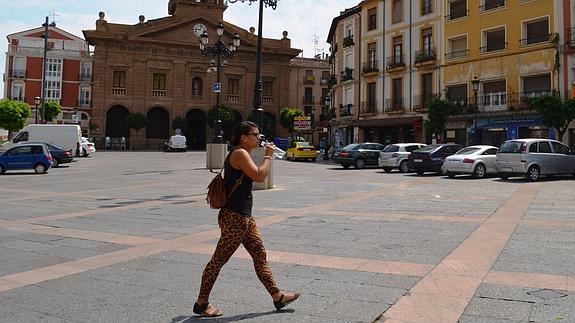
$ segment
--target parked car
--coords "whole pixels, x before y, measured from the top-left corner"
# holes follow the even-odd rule
[[[486,145],[477,145],[463,148],[453,155],[447,157],[443,163],[442,170],[448,177],[452,178],[459,174],[472,174],[474,178],[482,178],[489,174],[497,174],[495,163],[496,156],[498,149],[497,147]]]
[[[312,161],[316,161],[317,157],[317,148],[308,142],[292,142],[286,153],[286,159],[289,160],[308,159]]]
[[[352,164],[357,169],[361,169],[367,166],[377,166],[380,153],[385,147],[384,145],[377,143],[368,143],[358,143],[350,144],[344,147],[339,151],[334,153],[333,160],[337,163],[341,164],[342,167],[349,168]]]
[[[89,139],[85,137],[82,137],[81,146],[82,144],[82,156],[87,157],[94,154],[96,151],[96,149],[94,143],[89,141]]]
[[[52,165],[52,157],[47,147],[43,144],[28,144],[22,144],[9,149],[0,155],[0,174],[4,174],[8,170],[33,169],[38,174],[46,173]]]
[[[176,151],[185,152],[187,151],[187,140],[185,136],[178,134],[171,136],[168,141],[165,142],[163,147],[163,151],[166,152]]]
[[[458,144],[437,144],[426,146],[418,150],[413,151],[408,158],[407,166],[418,174],[420,175],[426,172],[441,172],[441,168],[446,157],[453,155],[463,147]]]
[[[379,155],[378,164],[384,171],[389,172],[393,169],[399,169],[399,171],[403,173],[409,171],[409,169],[407,166],[407,162],[408,158],[412,151],[419,149],[426,146],[426,144],[418,143],[399,143],[387,145]]]
[[[505,180],[512,176],[524,176],[531,181],[537,181],[541,175],[551,176],[557,174],[573,174],[575,177],[575,152],[562,143],[554,140],[544,139],[515,139],[504,142],[497,153],[496,160],[496,167],[500,178]]]
[[[52,163],[51,167],[54,168],[58,167],[60,164],[71,163],[73,160],[73,154],[71,149],[66,150],[56,145],[50,143],[42,142],[29,142],[29,144],[41,144],[45,145],[48,149],[52,157]]]

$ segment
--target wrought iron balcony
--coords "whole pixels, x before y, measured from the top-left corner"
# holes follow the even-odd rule
[[[405,101],[403,97],[396,97],[394,98],[385,100],[384,111],[384,112],[389,113],[401,113],[405,112],[404,103]]]
[[[426,112],[428,104],[435,98],[437,97],[437,94],[431,93],[425,93],[427,94],[413,96],[413,110],[417,112]]]
[[[368,73],[377,72],[379,71],[378,62],[378,60],[372,60],[363,64],[362,71],[364,74]]]
[[[485,0],[485,4],[484,4],[479,7],[481,12],[487,11],[498,8],[503,7],[506,5],[506,1],[504,0]]]
[[[353,104],[347,104],[345,105],[340,105],[340,117],[345,117],[354,115],[353,114]]]
[[[551,36],[554,34],[546,34],[544,35],[532,35],[520,40],[521,46],[525,46],[540,43],[544,43],[552,41],[551,40]]]
[[[436,60],[436,50],[434,47],[426,49],[422,50],[419,50],[415,52],[415,59],[414,61],[416,64]]]
[[[353,74],[353,69],[347,68],[343,71],[341,71],[341,82],[352,80],[354,79]]]
[[[507,42],[502,42],[500,43],[490,44],[486,46],[480,47],[480,52],[483,53],[487,53],[495,51],[506,50],[507,48]]]
[[[387,70],[399,68],[404,68],[405,66],[405,62],[404,55],[393,55],[395,56],[387,57],[386,62],[386,68]]]
[[[366,101],[362,101],[360,104],[360,113],[373,113],[377,112],[377,100],[373,99]]]
[[[566,38],[565,42],[566,46],[567,46],[571,48],[575,48],[575,27],[571,27],[573,28],[568,28],[566,31]]]
[[[343,47],[345,48],[351,46],[353,46],[355,44],[354,41],[353,36],[350,35],[343,38]]]
[[[467,17],[469,12],[469,10],[454,10],[449,13],[449,14],[445,16],[445,18],[447,21],[454,20],[460,18]]]
[[[469,49],[464,49],[466,50],[451,51],[453,52],[447,53],[445,55],[447,60],[448,59],[465,58],[469,57]]]
[[[308,96],[304,95],[302,98],[303,105],[304,104],[314,104],[315,102],[315,97],[313,96]]]

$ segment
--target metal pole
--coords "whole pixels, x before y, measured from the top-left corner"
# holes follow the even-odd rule
[[[260,127],[260,132],[262,132],[263,118],[262,97],[261,67],[262,45],[263,14],[264,2],[263,0],[259,0],[259,16],[258,31],[257,44],[256,67],[256,80],[254,90],[253,110],[252,113],[254,122]]]
[[[474,90],[474,104],[475,108],[474,119],[474,144],[479,144],[479,137],[477,131],[478,113],[477,90]]]
[[[46,16],[44,26],[45,28],[43,37],[44,37],[43,60],[42,82],[41,87],[41,94],[42,92],[41,101],[41,107],[42,111],[41,118],[41,123],[44,124],[45,122],[45,104],[46,88],[45,83],[46,73],[47,51],[48,37],[50,36],[48,35],[49,29],[48,31],[49,23],[49,18],[50,17]]]
[[[39,108],[38,103],[35,103],[35,124],[38,124],[38,110]]]
[[[220,87],[219,91],[216,94],[216,119],[214,125],[215,136],[214,137],[214,143],[223,143],[223,138],[221,134],[222,126],[220,107],[221,77],[221,57],[222,45],[221,38],[222,37],[218,36],[218,42],[214,45],[217,52],[217,82]]]

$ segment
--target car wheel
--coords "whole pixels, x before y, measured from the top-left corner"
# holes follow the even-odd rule
[[[342,166],[344,169],[348,169],[351,165],[347,164],[342,164]]]
[[[0,165],[0,174],[4,174],[6,172],[6,168],[3,167],[5,166]]]
[[[57,158],[53,158],[52,163],[52,167],[54,168],[58,167],[60,163],[58,159]]]
[[[386,173],[390,173],[392,169],[388,167],[384,167],[382,168]]]
[[[364,160],[360,158],[361,159],[356,159],[354,163],[354,167],[357,169],[363,169],[365,166],[365,162]]]
[[[88,153],[87,153],[86,149],[82,149],[83,153],[83,157],[88,157]]]
[[[538,180],[540,176],[540,171],[538,167],[536,166],[532,166],[528,168],[527,175],[526,175],[528,180],[532,182],[534,182]]]
[[[312,158],[311,161],[314,162],[316,161],[316,158]]]
[[[449,171],[446,171],[446,175],[450,178],[455,178],[455,174]]]
[[[486,172],[485,165],[480,163],[481,164],[477,164],[473,172],[473,177],[479,179],[483,178],[484,177]]]
[[[402,161],[399,166],[399,171],[403,173],[410,171],[409,170],[409,168],[406,161]]]
[[[40,163],[34,166],[35,173],[38,174],[42,174],[47,172],[47,168],[44,164]]]
[[[501,173],[497,175],[503,180],[507,180],[509,177],[509,175],[505,174],[501,174]]]

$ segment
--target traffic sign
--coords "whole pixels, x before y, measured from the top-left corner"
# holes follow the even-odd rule
[[[213,92],[216,93],[220,93],[221,91],[221,83],[214,83],[213,88]]]

